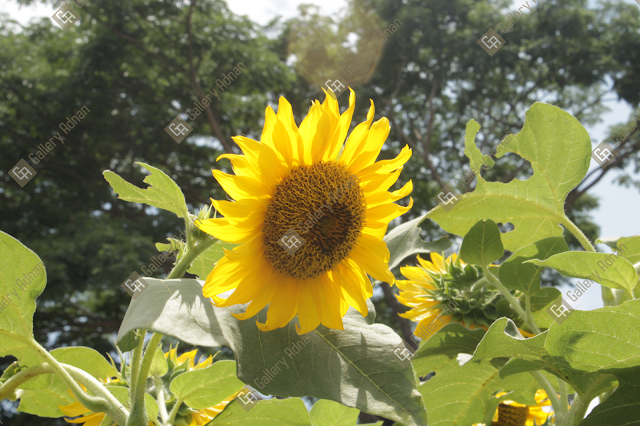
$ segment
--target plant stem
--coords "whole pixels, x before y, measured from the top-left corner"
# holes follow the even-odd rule
[[[552,404],[554,411],[556,415],[556,419],[562,419],[567,411],[567,406],[563,404],[560,400],[555,390],[551,384],[542,373],[541,371],[533,371],[529,373],[539,382],[539,383],[543,388],[548,396]]]
[[[598,395],[594,394],[600,385],[611,378],[611,376],[606,374],[602,374],[593,382],[582,396],[577,395],[566,417],[566,420],[559,426],[577,426],[584,418],[591,401]]]
[[[135,349],[134,347],[133,355],[130,366],[131,370],[130,385],[131,393],[135,394],[137,390],[136,388],[139,371],[140,367],[140,363],[144,342],[146,335],[146,329],[139,329],[138,333],[140,340]]]
[[[10,398],[15,389],[23,383],[32,378],[42,374],[55,373],[55,371],[47,362],[42,364],[33,366],[21,371],[10,378],[0,387],[0,400]]]
[[[182,404],[182,400],[176,400],[176,402],[169,416],[169,422],[166,424],[172,425],[174,424],[175,418],[179,409],[180,405]]]
[[[163,335],[159,333],[154,333],[151,338],[147,346],[138,372],[137,371],[135,390],[132,399],[132,409],[127,426],[144,426],[148,425],[149,420],[145,405],[145,395],[144,390],[148,375],[155,353]]]
[[[529,326],[535,334],[540,334],[540,330],[537,326],[533,320],[523,309],[520,304],[517,300],[502,284],[489,270],[486,265],[482,267],[486,279],[502,293],[504,297],[508,300],[512,307]]]
[[[168,275],[166,279],[174,279],[183,277],[192,262],[203,252],[218,240],[212,237],[204,240],[194,246],[192,238],[188,231],[187,243],[187,247],[183,255],[173,269]]]
[[[564,225],[578,240],[586,251],[595,252],[597,251],[581,230],[564,214],[560,223]]]
[[[161,378],[157,376],[154,376],[154,380],[156,391],[156,400],[158,404],[160,418],[163,425],[167,424],[168,414],[166,410],[166,406],[164,396],[164,386]]]

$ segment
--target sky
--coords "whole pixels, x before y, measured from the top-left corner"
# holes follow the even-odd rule
[[[637,215],[640,210],[640,195],[637,190],[621,187],[612,183],[619,173],[611,171],[600,183],[590,190],[590,194],[600,199],[600,206],[592,212],[592,216],[601,229],[601,237],[607,237],[640,235],[640,222]],[[265,24],[278,14],[286,19],[296,15],[299,3],[311,3],[319,6],[322,14],[333,15],[346,5],[346,0],[231,0],[226,3],[235,14],[246,15],[253,21],[259,24]],[[604,104],[612,110],[602,116],[602,122],[594,126],[585,126],[593,141],[603,141],[609,137],[607,131],[608,127],[627,119],[631,113],[631,107],[624,102],[618,102],[613,94],[607,96],[608,101]],[[11,17],[22,24],[26,24],[31,18],[50,17],[55,9],[49,5],[37,4],[19,7],[15,1],[0,0],[0,11],[8,13]],[[589,289],[577,302],[571,302],[574,308],[580,310],[589,310],[598,308],[603,306],[600,287],[597,283]],[[511,12],[523,5],[523,0],[514,0]],[[598,250],[610,252],[610,248],[599,244]],[[592,160],[590,171],[599,166]],[[560,287],[565,294],[571,287]],[[622,0],[630,4],[638,4],[633,0]],[[533,6],[531,12],[536,12]],[[56,25],[52,19],[52,25]]]

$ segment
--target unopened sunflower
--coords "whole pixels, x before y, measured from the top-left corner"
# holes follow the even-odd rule
[[[500,291],[487,289],[483,286],[474,286],[482,276],[482,270],[466,263],[453,254],[445,260],[438,253],[430,253],[431,261],[427,261],[418,256],[419,267],[401,267],[400,272],[409,280],[397,280],[396,284],[400,290],[397,301],[413,309],[399,315],[418,323],[415,334],[423,340],[451,322],[459,322],[472,329],[477,328],[488,329],[491,323],[506,313],[512,314],[505,300],[502,304],[502,315],[498,312],[497,304],[504,299]],[[521,330],[527,337],[532,335]]]
[[[546,412],[542,407],[550,407],[551,403],[545,391],[540,389],[535,393],[536,406],[529,406],[511,401],[502,401],[496,410],[490,426],[542,426],[547,420],[547,418],[553,416],[553,411],[547,410]],[[506,393],[499,393],[495,396],[500,397]],[[486,426],[483,424],[475,424],[471,426]]]
[[[375,161],[390,131],[388,119],[383,118],[373,123],[374,107],[372,102],[366,121],[355,127],[345,144],[355,105],[355,94],[351,90],[348,110],[340,115],[337,101],[328,95],[322,104],[316,100],[298,129],[289,102],[281,96],[277,116],[269,106],[260,142],[241,136],[233,138],[245,155],[225,154],[219,157],[231,160],[235,176],[214,169],[213,175],[234,201],[213,201],[213,205],[225,217],[198,222],[200,229],[224,241],[241,244],[222,258],[207,277],[203,292],[218,307],[250,303],[245,312],[235,316],[242,320],[252,317],[270,303],[266,321],[257,325],[264,332],[285,326],[298,314],[298,333],[305,334],[321,324],[334,329],[343,329],[342,318],[350,305],[367,316],[366,299],[372,296],[372,287],[367,275],[392,284],[395,280],[387,266],[390,255],[383,238],[390,221],[408,211],[412,205],[401,207],[393,202],[409,195],[413,188],[410,181],[396,192],[386,192],[397,180],[403,165],[412,154],[406,146],[395,159]],[[226,300],[217,295],[235,289]]]

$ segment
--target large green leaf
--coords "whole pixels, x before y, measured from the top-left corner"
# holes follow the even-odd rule
[[[318,400],[313,406],[309,414],[311,422],[313,426],[355,426],[360,411],[356,409],[347,407],[337,402],[326,400]]]
[[[240,390],[244,385],[236,376],[236,363],[232,361],[219,361],[211,366],[201,369],[190,371],[182,374],[175,378],[171,383],[171,391],[178,401],[186,403],[190,407],[196,409],[210,408],[218,404]]]
[[[399,265],[404,259],[415,254],[420,253],[443,252],[451,246],[451,242],[446,236],[432,242],[426,242],[420,238],[421,229],[418,225],[427,217],[423,216],[402,224],[392,229],[384,238],[390,253],[390,260],[388,264],[389,269],[392,269]]]
[[[638,280],[638,275],[632,264],[627,259],[610,254],[587,252],[564,252],[552,256],[545,260],[538,260],[534,259],[526,262],[537,265],[555,269],[565,276],[591,279],[607,287],[625,290],[630,296]],[[611,261],[611,266],[607,265],[604,261]]]
[[[481,219],[491,219],[497,223],[512,223],[514,230],[501,235],[504,248],[514,252],[524,246],[549,237],[560,237],[564,233],[559,223],[566,223],[564,204],[567,194],[580,183],[586,174],[590,163],[591,139],[579,121],[556,106],[536,102],[527,112],[523,129],[508,142],[496,156],[498,159],[510,151],[529,161],[533,170],[533,175],[525,181],[515,179],[508,183],[487,182],[478,173],[476,189],[472,192],[462,195],[457,203],[448,212],[438,205],[426,215],[448,232],[463,236]],[[468,125],[465,140],[465,146],[475,145],[474,139],[480,126],[472,120],[473,126]]]
[[[104,381],[108,378],[116,377],[117,373],[113,366],[98,352],[93,349],[85,347],[65,347],[52,350],[51,355],[58,361],[65,364],[71,365],[85,371],[101,381]]]
[[[640,367],[625,371],[625,373],[619,377],[619,388],[604,402],[595,407],[588,417],[580,423],[580,426],[616,426],[623,425],[627,426],[640,425],[640,418],[638,414],[640,411]]]
[[[216,347],[228,345],[227,340],[223,337],[220,322],[222,317],[227,317],[226,311],[213,306],[210,301],[203,296],[201,283],[192,279],[184,279],[162,280],[150,278],[144,278],[150,286],[136,299],[132,299],[119,330],[117,340],[123,339],[131,331],[135,329],[143,329],[168,335],[179,339],[189,344],[204,347]]]
[[[123,336],[132,329],[141,328],[170,335],[194,345],[205,346],[230,345],[234,350],[238,366],[238,378],[263,392],[283,396],[314,396],[321,399],[328,399],[409,425],[426,425],[426,414],[411,367],[404,369],[394,361],[394,351],[401,340],[391,328],[381,324],[372,324],[375,314],[374,306],[368,301],[369,315],[364,317],[351,307],[343,319],[345,330],[331,330],[322,326],[304,336],[296,335],[294,319],[288,326],[269,332],[261,332],[256,325],[256,320],[264,322],[266,318],[266,309],[253,318],[241,322],[229,313],[244,311],[245,306],[236,306],[226,309],[214,307],[202,294],[202,284],[194,279],[160,280],[146,278],[150,285],[136,300],[132,300],[118,335]],[[278,373],[274,380],[264,384],[263,377],[267,368]],[[293,346],[308,339],[309,345]],[[338,387],[335,377],[341,377]]]
[[[44,266],[39,257],[16,239],[0,230],[0,356],[14,355],[22,366],[31,366],[39,364],[44,360],[36,349],[33,334],[33,316],[36,306],[35,300],[42,292],[46,284],[46,274]]]
[[[311,426],[306,408],[302,400],[298,398],[291,398],[280,400],[276,399],[260,401],[247,412],[242,407],[237,401],[233,401],[219,414],[210,422],[205,426]]]
[[[518,290],[529,296],[540,290],[540,273],[545,268],[524,262],[533,259],[543,260],[548,258],[553,255],[567,251],[568,247],[563,237],[551,237],[536,242],[523,247],[511,255],[500,267],[499,274],[500,280],[504,286],[510,289]]]
[[[499,376],[500,368],[506,361],[486,360],[479,362],[470,362],[460,367],[457,357],[459,353],[472,353],[482,337],[484,330],[470,330],[458,323],[447,325],[421,346],[413,361],[419,374],[436,373],[433,377],[419,387],[429,414],[430,425],[447,426],[468,426],[475,423],[484,423],[487,418],[491,418],[502,398],[495,398],[495,394],[500,391],[510,392],[519,391],[508,395],[508,399],[533,405],[536,388],[534,378],[528,374],[517,374],[504,379]]]
[[[467,263],[484,267],[501,258],[504,254],[504,249],[502,244],[500,231],[496,224],[490,220],[479,220],[469,231],[464,237],[460,250],[460,258]]]
[[[309,396],[336,401],[344,405],[387,418],[408,426],[427,424],[427,415],[420,395],[416,388],[417,382],[410,364],[406,369],[395,361],[394,351],[402,341],[392,329],[382,324],[372,324],[373,315],[365,318],[351,307],[343,318],[344,330],[335,330],[320,326],[315,330],[301,336],[296,334],[295,319],[288,326],[267,332],[261,332],[255,324],[256,320],[264,323],[266,319],[266,308],[251,320],[226,322],[230,326],[225,335],[232,345],[238,362],[238,377],[262,393],[283,396]],[[234,312],[242,312],[245,308],[237,307],[230,308]],[[374,310],[372,303],[367,301],[370,311]]]
[[[618,255],[628,260],[633,264],[640,262],[640,236],[633,236],[631,237],[625,237],[603,238],[596,240],[596,243],[602,243],[606,244],[616,251]]]
[[[216,263],[225,255],[224,249],[231,250],[238,246],[237,244],[229,243],[219,240],[208,248],[192,262],[188,272],[197,276],[201,279],[206,279]]]
[[[65,415],[59,410],[58,406],[64,406],[72,404],[75,400],[68,391],[68,387],[62,379],[54,375],[48,375],[52,377],[49,386],[43,389],[31,390],[24,390],[20,396],[20,404],[17,410],[42,417],[49,417],[56,418]]]
[[[162,209],[175,213],[179,217],[188,218],[188,211],[182,191],[171,178],[159,169],[144,163],[136,162],[138,164],[152,173],[144,178],[143,182],[150,185],[148,188],[142,189],[126,181],[115,173],[107,170],[103,173],[106,179],[118,195],[119,199],[131,202],[147,204]]]

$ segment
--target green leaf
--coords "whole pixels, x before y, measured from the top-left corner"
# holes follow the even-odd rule
[[[59,362],[73,366],[83,370],[97,379],[104,381],[108,378],[117,377],[117,372],[113,367],[100,353],[93,349],[86,347],[65,347],[52,350],[50,353]]]
[[[499,369],[506,361],[495,361],[469,362],[461,367],[456,359],[459,353],[472,353],[484,333],[484,330],[470,330],[460,324],[454,323],[446,326],[421,346],[413,361],[419,373],[436,372],[435,376],[419,387],[426,405],[431,425],[456,426],[468,426],[474,423],[483,423],[488,415],[492,417],[500,400],[493,396],[500,391],[511,392],[515,390],[520,391],[517,395],[510,393],[507,398],[523,403],[535,403],[534,396],[536,388],[534,385],[535,379],[528,374],[519,374],[503,379],[499,376]]]
[[[625,426],[640,425],[640,420],[637,415],[640,410],[640,368],[635,368],[630,370],[626,370],[624,374],[620,375],[619,382],[619,386],[611,396],[602,403],[596,406],[586,419],[580,422],[580,426],[627,425]]]
[[[517,290],[529,296],[540,290],[540,277],[541,271],[545,268],[523,262],[533,259],[543,260],[560,253],[567,251],[568,247],[563,237],[550,237],[523,247],[515,252],[500,266],[499,273],[500,280],[504,286],[510,289]]]
[[[533,318],[538,327],[549,328],[553,324],[554,320],[548,313],[547,309],[561,297],[562,293],[557,288],[551,287],[546,287],[538,290],[531,295],[530,299],[532,315]],[[521,302],[522,308],[526,310],[525,300],[523,298]]]
[[[536,102],[527,112],[523,129],[516,135],[495,155],[498,159],[510,151],[529,161],[534,173],[528,180],[515,179],[506,184],[499,182],[487,182],[478,174],[476,189],[472,192],[461,196],[459,201],[447,212],[439,205],[426,215],[448,232],[463,236],[480,220],[491,219],[497,223],[513,223],[514,230],[501,235],[504,246],[507,250],[514,252],[520,248],[545,238],[562,236],[563,230],[559,224],[568,222],[564,213],[564,204],[567,194],[581,182],[588,170],[592,146],[590,136],[576,118],[554,106]],[[479,126],[468,126],[465,138],[465,146],[475,145],[474,139]]]
[[[384,238],[390,253],[390,260],[388,264],[389,269],[392,269],[399,265],[402,261],[408,257],[418,253],[428,253],[435,252],[440,253],[451,247],[451,242],[446,236],[432,242],[426,242],[420,238],[421,229],[419,225],[427,216],[423,216],[402,224],[392,229]]]
[[[208,248],[192,262],[191,266],[187,271],[197,276],[201,279],[205,279],[211,271],[216,263],[225,255],[224,249],[231,250],[238,246],[238,244],[229,243],[219,240]]]
[[[144,163],[136,162],[138,164],[152,173],[144,178],[143,182],[149,184],[148,188],[142,189],[126,181],[115,173],[107,170],[103,174],[120,199],[131,202],[146,204],[175,213],[179,217],[188,219],[188,211],[182,191],[171,178],[159,169]]]
[[[326,400],[318,400],[313,406],[309,414],[311,422],[313,426],[353,426],[355,425],[359,415],[359,410],[347,407],[337,402]]]
[[[460,250],[460,258],[468,263],[484,267],[501,258],[504,254],[504,248],[502,244],[500,231],[496,224],[490,220],[483,221],[479,220],[469,231],[464,238]]]
[[[219,414],[210,422],[205,426],[311,426],[306,408],[302,400],[298,398],[264,400],[259,402],[247,412],[237,401],[233,401]]]
[[[168,364],[166,359],[162,350],[162,344],[159,344],[154,355],[149,372],[149,376],[153,376],[160,377],[164,376],[168,371]]]
[[[136,299],[132,299],[119,330],[117,338],[118,343],[130,332],[136,329],[145,329],[174,337],[195,346],[208,347],[218,347],[229,344],[222,334],[222,330],[219,323],[222,317],[228,316],[225,310],[218,308],[214,308],[210,301],[202,296],[202,283],[192,279],[184,279],[162,280],[151,278],[144,278],[150,286]]]
[[[69,405],[76,401],[74,397],[72,397],[68,391],[68,387],[63,380],[55,375],[51,374],[51,382],[47,388],[35,390],[24,390],[20,397],[20,404],[17,410],[23,412],[43,417],[57,418],[65,415],[57,407]]]
[[[232,361],[219,361],[211,366],[201,369],[190,371],[182,374],[175,378],[171,383],[171,392],[178,400],[185,403],[190,407],[196,409],[201,409],[213,407],[231,396],[240,390],[244,385],[236,376],[236,363]]]
[[[351,307],[343,318],[345,330],[332,330],[322,326],[304,336],[297,336],[295,329],[295,319],[288,326],[269,332],[261,332],[256,325],[256,320],[264,322],[266,318],[266,308],[253,318],[240,322],[230,312],[242,313],[246,307],[237,305],[230,308],[215,308],[202,294],[202,283],[193,279],[163,280],[145,278],[150,285],[136,300],[132,300],[118,335],[119,338],[135,328],[143,328],[169,335],[198,346],[215,346],[228,345],[234,350],[238,366],[238,378],[263,392],[284,396],[297,396],[310,395],[322,399],[328,399],[409,425],[426,425],[426,414],[411,367],[404,369],[395,360],[394,350],[401,340],[391,328],[381,324],[371,324],[375,316],[373,305],[368,300],[369,314],[365,318]],[[266,368],[280,371],[275,379],[266,383]],[[304,350],[303,339],[312,342],[313,349]],[[336,376],[342,379],[336,387]]]
[[[35,342],[33,336],[33,316],[36,306],[35,300],[42,292],[46,284],[46,273],[43,263],[37,255],[17,240],[4,232],[0,231],[0,329],[2,333],[0,337],[0,356],[14,355],[22,366],[31,366],[39,364],[44,360],[35,348]]]
[[[640,263],[640,236],[634,236],[630,237],[625,237],[603,238],[596,240],[596,243],[602,243],[606,244],[613,249],[616,250],[618,255],[628,260],[632,264]]]
[[[344,330],[335,330],[320,326],[315,330],[301,336],[296,334],[295,319],[285,327],[262,333],[255,324],[257,320],[264,323],[266,319],[266,308],[251,320],[228,322],[229,328],[225,335],[232,345],[238,364],[238,377],[262,393],[283,396],[309,396],[336,401],[344,405],[387,418],[408,426],[427,424],[427,414],[418,391],[416,379],[410,365],[404,368],[395,360],[394,351],[402,340],[391,328],[382,324],[370,324],[354,308],[350,308],[343,318]],[[229,309],[233,312],[241,312],[245,309],[237,306]],[[374,309],[371,302],[367,301],[370,311]]]
[[[555,269],[565,276],[583,278],[589,278],[607,287],[625,290],[628,294],[632,294],[633,289],[638,281],[638,276],[634,267],[625,259],[612,254],[608,254],[589,252],[565,252],[553,256],[543,261],[537,260],[531,260],[526,262],[537,265]],[[604,261],[611,261],[611,267]]]

